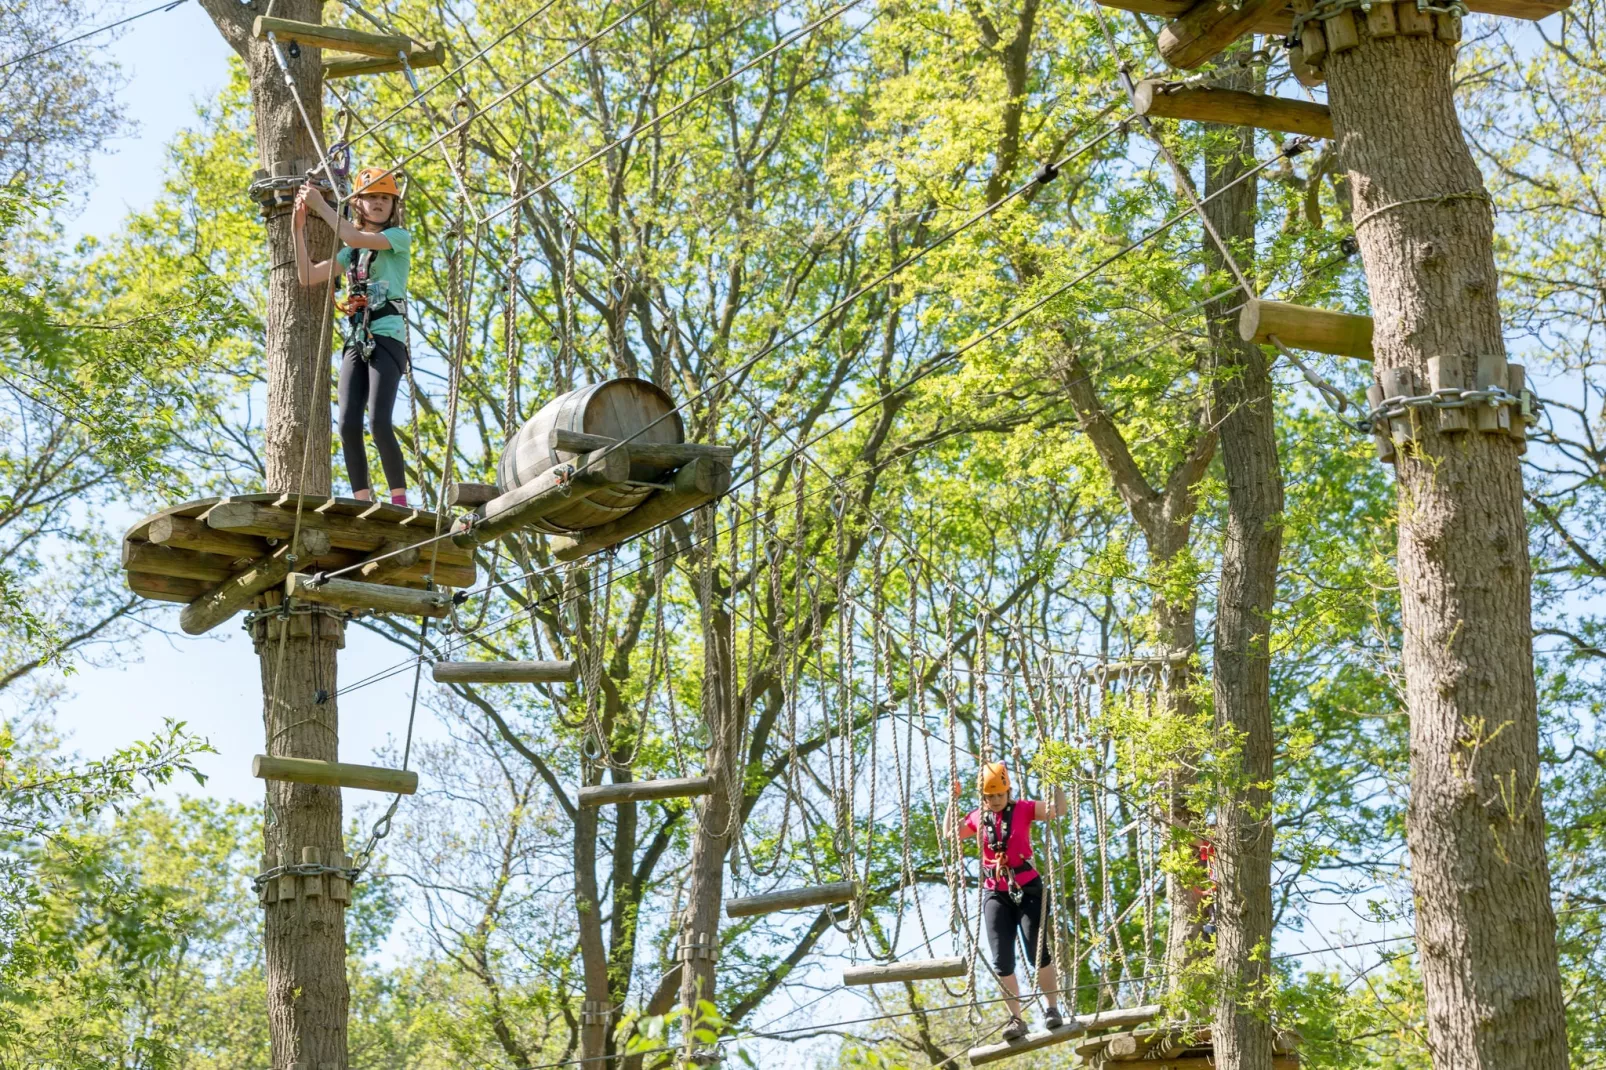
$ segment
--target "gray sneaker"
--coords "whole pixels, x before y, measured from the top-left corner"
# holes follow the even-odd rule
[[[1002,1039],[1006,1042],[1013,1042],[1019,1040],[1027,1034],[1027,1026],[1021,1018],[1012,1016],[1004,1028],[1002,1034]]]
[[[1046,1029],[1051,1030],[1060,1028],[1063,1024],[1063,1019],[1060,1011],[1058,1007],[1054,1005],[1050,1005],[1046,1010],[1044,1016],[1044,1025]]]

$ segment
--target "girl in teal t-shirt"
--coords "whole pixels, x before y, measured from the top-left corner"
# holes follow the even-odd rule
[[[346,318],[346,341],[343,347],[338,391],[340,436],[353,495],[362,501],[373,498],[363,434],[365,408],[393,504],[406,505],[406,471],[393,423],[393,409],[408,362],[405,301],[410,261],[411,233],[400,225],[399,188],[390,173],[367,167],[357,173],[350,202],[355,222],[341,219],[310,181],[298,191],[294,211],[294,236],[298,279],[302,285],[327,284],[336,266],[346,274],[348,285],[346,303],[337,305]],[[341,246],[334,259],[311,263],[304,229],[309,210],[338,232]]]

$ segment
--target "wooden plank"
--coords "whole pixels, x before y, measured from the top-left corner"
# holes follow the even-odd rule
[[[470,546],[489,541],[561,509],[600,490],[623,483],[629,478],[630,454],[626,448],[590,452],[576,463],[574,474],[563,483],[559,478],[559,468],[550,469],[526,484],[484,505],[469,529],[453,536],[459,546]]]
[[[373,518],[352,517],[330,510],[321,511],[310,507],[301,512],[301,530],[314,529],[327,532],[333,547],[372,553],[388,542],[423,540],[434,535],[434,514],[416,513],[420,521],[416,526],[391,523],[385,516],[389,508],[376,509]],[[296,517],[293,498],[286,509],[259,502],[236,500],[218,502],[205,512],[205,522],[213,529],[257,536],[285,539],[295,530]],[[473,563],[471,553],[453,545],[449,539],[439,542],[438,560],[468,567]]]
[[[170,547],[141,543],[125,542],[122,547],[121,565],[127,571],[195,579],[216,585],[230,578],[237,569],[234,559]]]
[[[449,615],[452,596],[442,591],[423,591],[338,578],[322,579],[303,573],[291,573],[284,578],[286,596],[313,603],[337,607],[403,615],[443,618]]]
[[[455,662],[437,661],[433,667],[433,680],[443,683],[474,683],[497,684],[570,682],[578,679],[579,668],[576,660],[552,660],[548,661]]]
[[[605,784],[581,788],[578,793],[580,806],[596,806],[632,802],[709,795],[713,789],[713,776],[700,776],[687,778],[638,781]]]
[[[1029,1033],[1020,1040],[970,1048],[968,1059],[971,1065],[981,1065],[1068,1041],[1099,1029],[1120,1028],[1142,1024],[1156,1018],[1164,1009],[1158,1005],[1147,1005],[1139,1007],[1106,1011],[1068,1020],[1058,1029]]]
[[[1097,0],[1102,6],[1142,14],[1156,16],[1170,20],[1179,18],[1194,6],[1195,0]],[[1292,32],[1292,13],[1285,8],[1262,15],[1252,28],[1253,32],[1275,36],[1286,36]]]
[[[963,977],[967,970],[967,962],[963,956],[878,965],[851,967],[843,971],[842,982],[845,986],[868,985]]]
[[[376,58],[356,56],[338,53],[323,55],[323,75],[327,79],[397,72],[407,68],[418,69],[443,66],[447,60],[445,42],[424,43],[415,41],[405,66],[398,55],[392,54],[391,58]]]
[[[1560,3],[1551,3],[1540,0],[1464,0],[1466,8],[1471,12],[1533,21],[1539,20],[1567,9],[1571,4],[1571,0],[1564,0]]]
[[[1158,40],[1162,57],[1173,67],[1190,70],[1202,66],[1265,18],[1283,8],[1286,0],[1246,0],[1236,8],[1227,0],[1201,0],[1184,14],[1161,30]]]
[[[503,491],[494,484],[457,482],[450,485],[448,491],[448,504],[454,506],[470,507],[483,505],[499,497]]]
[[[1372,360],[1372,317],[1279,302],[1253,299],[1246,302],[1240,314],[1239,331],[1242,339],[1269,345],[1273,335],[1286,347]]]
[[[263,15],[256,18],[253,27],[253,37],[265,40],[270,33],[281,42],[293,41],[307,46],[351,52],[366,56],[398,60],[403,51],[411,57],[415,51],[425,51],[434,46],[404,36],[383,34],[337,26],[303,22]]]
[[[1399,34],[1407,36],[1431,36],[1434,32],[1433,14],[1419,11],[1413,0],[1400,0],[1396,4],[1396,20]]]
[[[128,572],[125,578],[128,586],[132,593],[148,599],[181,603],[188,603],[206,594],[214,586],[203,581],[169,576]]]
[[[188,634],[199,635],[224,622],[246,606],[252,599],[284,581],[292,566],[288,545],[282,545],[186,606],[180,616],[181,629]]]
[[[631,512],[615,521],[566,536],[549,536],[548,546],[558,560],[570,561],[615,545],[623,540],[657,526],[715,499],[729,489],[731,478],[730,467],[719,464],[711,457],[703,457],[681,467],[669,488],[656,491]]]
[[[1190,87],[1180,83],[1146,80],[1138,85],[1135,95],[1137,110],[1140,115],[1246,126],[1292,134],[1332,139],[1334,135],[1330,111],[1326,105],[1234,90]]]
[[[347,763],[258,754],[252,760],[252,775],[259,779],[378,791],[400,794],[413,794],[417,791],[418,774],[414,771]]]
[[[660,443],[628,441],[626,445],[633,460],[678,467],[701,457],[709,457],[728,468],[734,463],[734,449],[728,446],[687,443]],[[549,432],[549,448],[560,452],[587,453],[614,447],[621,441],[603,436],[557,428]]]
[[[145,536],[149,543],[204,553],[216,554],[234,559],[256,560],[270,549],[261,539],[253,536],[215,530],[202,521],[178,516],[169,515],[156,517],[147,527]]]
[[[858,885],[851,881],[783,890],[746,897],[726,899],[725,910],[728,917],[737,918],[763,915],[782,911],[850,902],[858,893]]]

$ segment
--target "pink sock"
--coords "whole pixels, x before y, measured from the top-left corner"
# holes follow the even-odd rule
[[[407,495],[405,489],[391,490],[390,500],[393,504],[405,507],[407,504]]]

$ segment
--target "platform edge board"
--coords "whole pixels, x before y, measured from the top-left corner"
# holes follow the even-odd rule
[[[967,1052],[970,1065],[980,1065],[1065,1042],[1099,1029],[1123,1027],[1143,1024],[1158,1016],[1164,1009],[1158,1005],[1147,1005],[1134,1008],[1111,1010],[1071,1019],[1057,1029],[1029,1033],[1020,1040],[976,1047]]]

